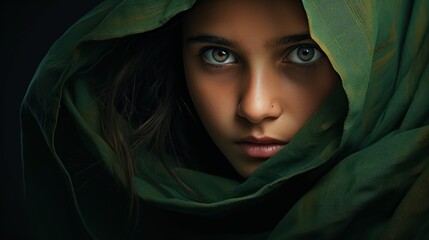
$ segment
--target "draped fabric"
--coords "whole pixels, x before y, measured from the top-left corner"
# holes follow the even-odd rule
[[[189,239],[429,239],[429,1],[425,0],[302,0],[308,19],[312,38],[319,44],[342,79],[342,83],[323,104],[317,112],[284,149],[268,160],[248,179],[241,181],[173,165],[171,171],[194,192],[184,190],[159,161],[159,157],[142,149],[136,152],[136,172],[133,179],[142,205],[136,210],[140,220],[136,223],[128,217],[128,194],[113,177],[118,166],[115,156],[103,136],[100,124],[97,101],[93,96],[94,83],[102,83],[104,79],[96,79],[93,66],[111,47],[110,40],[149,31],[160,27],[175,15],[192,7],[194,0],[107,0],[88,13],[74,25],[54,44],[41,63],[28,89],[21,109],[22,145],[26,196],[33,225],[32,231],[37,239],[121,239],[127,237],[158,239],[166,236]]]

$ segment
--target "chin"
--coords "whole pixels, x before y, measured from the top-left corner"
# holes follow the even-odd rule
[[[263,162],[258,162],[256,163],[246,164],[246,166],[242,166],[235,168],[236,170],[242,177],[247,179],[248,178],[259,168],[262,163]]]

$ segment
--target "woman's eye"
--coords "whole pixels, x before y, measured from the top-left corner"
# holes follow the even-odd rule
[[[316,47],[308,45],[309,46],[301,46],[297,47],[290,52],[286,57],[284,61],[285,62],[290,62],[300,64],[309,64],[314,62],[321,58],[323,56],[322,52],[317,49]]]
[[[238,61],[235,55],[228,50],[227,49],[217,48],[211,48],[207,50],[206,50],[201,54],[203,59],[207,62],[214,65],[222,65],[230,63],[234,63],[238,62]]]

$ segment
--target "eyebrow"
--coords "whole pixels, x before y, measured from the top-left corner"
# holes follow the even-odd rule
[[[227,39],[222,37],[211,35],[197,35],[199,36],[190,37],[186,39],[186,43],[209,43],[226,46],[230,47],[234,45],[233,41]]]
[[[199,35],[187,38],[185,42],[189,44],[196,43],[209,43],[230,47],[236,45],[237,44],[233,41],[219,36],[211,35],[206,35],[202,34],[204,35]],[[293,35],[283,36],[271,42],[271,41],[266,43],[267,46],[274,46],[285,45],[302,41],[307,40],[312,40],[311,36],[308,34],[295,34],[297,35]]]
[[[298,35],[294,35],[284,36],[279,38],[274,41],[274,46],[285,45],[289,44],[303,41],[308,40],[312,40],[311,36],[308,34],[296,34]],[[269,42],[268,45],[271,45]]]

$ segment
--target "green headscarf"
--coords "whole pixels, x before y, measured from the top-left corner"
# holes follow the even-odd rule
[[[141,219],[135,227],[136,235],[162,239],[166,236],[189,239],[429,239],[429,0],[337,0],[302,0],[309,22],[312,37],[322,48],[341,77],[343,89],[337,89],[325,102],[315,115],[284,149],[266,162],[248,179],[242,182],[189,169],[177,167],[171,169],[198,197],[183,188],[160,163],[158,157],[141,150],[144,160],[137,161],[134,180],[138,195],[143,201],[140,211]],[[102,137],[98,118],[97,103],[91,93],[92,66],[109,50],[109,40],[156,29],[177,14],[192,7],[193,0],[107,0],[87,14],[66,32],[52,47],[37,70],[22,105],[22,143],[26,192],[34,233],[39,239],[122,239],[129,230],[127,218],[128,202],[127,193],[117,187],[111,176],[117,167],[113,151]],[[78,159],[71,165],[66,157],[71,155]],[[78,164],[87,166],[82,170]]]

